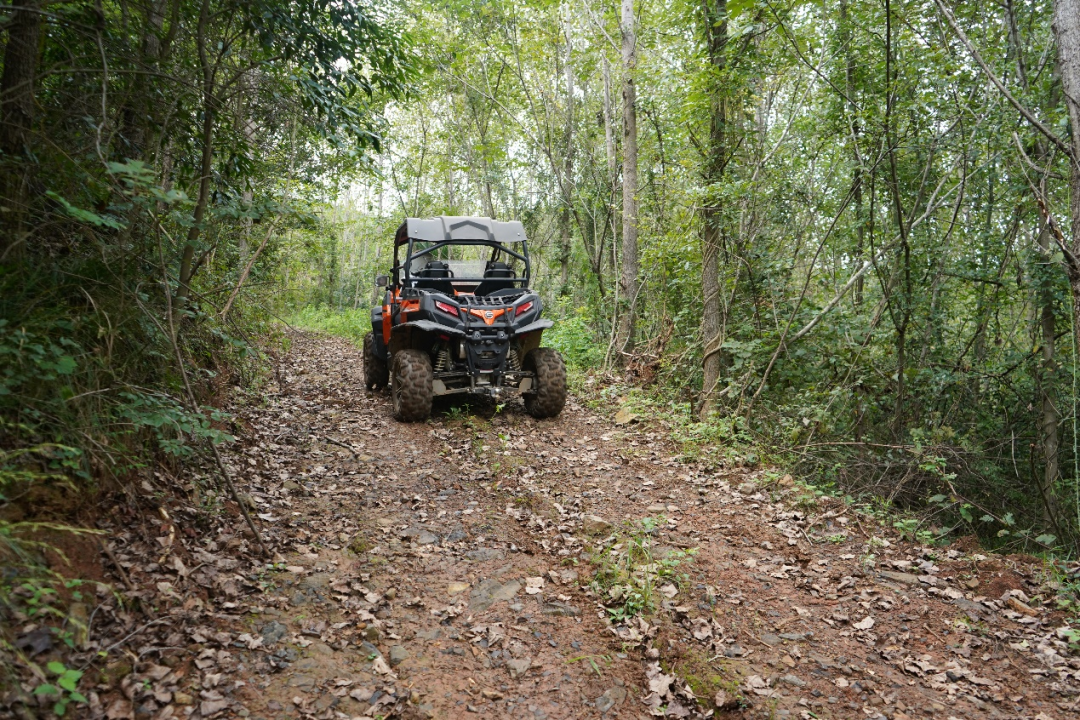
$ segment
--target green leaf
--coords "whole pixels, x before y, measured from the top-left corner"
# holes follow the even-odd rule
[[[57,684],[62,688],[70,692],[75,691],[78,682],[78,678],[73,678],[67,675],[63,675],[58,681]]]
[[[726,7],[729,19],[735,19],[747,11],[752,9],[756,3],[755,0],[728,0]]]
[[[35,688],[33,692],[34,695],[53,695],[60,694],[59,689],[55,686],[51,684],[44,684]]]
[[[77,364],[74,358],[65,355],[58,358],[54,364],[54,369],[61,375],[69,375],[77,368]]]
[[[1041,544],[1048,546],[1052,546],[1057,539],[1055,535],[1051,534],[1044,534],[1035,538],[1035,541]]]
[[[47,669],[51,672],[55,674],[60,675],[64,674],[68,669],[63,663],[55,661],[47,663]]]
[[[86,697],[80,693],[76,691],[72,691],[70,694],[70,699],[80,703],[87,703],[88,701]]]
[[[53,191],[47,191],[46,195],[61,205],[70,217],[100,227],[105,227],[119,230],[124,226],[117,219],[110,216],[103,216],[93,212],[75,207],[67,200]]]
[[[58,716],[62,716],[65,714],[67,702],[61,701],[54,704],[53,709],[54,713]]]
[[[990,523],[994,522],[995,518],[988,514],[985,514],[979,518],[981,522]]]
[[[938,494],[933,496],[928,499],[928,503],[934,504],[938,504],[947,501],[947,496],[942,494]]]

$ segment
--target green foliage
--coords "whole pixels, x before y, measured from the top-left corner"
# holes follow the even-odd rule
[[[61,717],[65,715],[68,705],[73,702],[81,704],[89,703],[87,699],[77,688],[78,684],[84,673],[78,670],[68,668],[62,662],[52,661],[46,666],[49,673],[57,676],[53,682],[41,684],[34,688],[33,694],[48,697],[53,703],[52,709],[55,715]]]
[[[549,317],[555,321],[555,326],[544,332],[544,344],[558,350],[568,365],[580,369],[597,369],[603,364],[607,342],[597,335],[594,317],[587,307],[570,308],[561,302],[553,312],[548,311]]]
[[[658,528],[666,525],[666,518],[659,516],[645,518],[638,522],[629,522],[618,532],[600,542],[593,557],[596,568],[590,587],[600,595],[612,620],[619,622],[643,613],[650,613],[656,609],[660,585],[670,582],[680,587],[687,582],[687,576],[679,571],[680,566],[693,559],[697,549],[671,550],[658,557],[654,552],[655,543],[652,538]]]
[[[158,447],[166,454],[178,457],[190,457],[199,440],[208,440],[216,445],[234,441],[234,437],[214,427],[213,423],[220,423],[228,418],[226,414],[212,407],[202,407],[199,412],[191,412],[173,398],[162,394],[143,393],[139,394],[127,392],[119,394],[124,402],[118,409],[119,416],[129,423],[133,433],[148,429],[157,442]]]
[[[308,305],[288,317],[287,321],[293,326],[349,339],[358,347],[362,345],[363,337],[372,330],[370,310],[338,310],[318,305]]]
[[[76,491],[88,490],[103,473],[130,483],[131,472],[159,460],[181,463],[205,442],[229,442],[224,413],[197,402],[210,383],[242,384],[251,379],[262,358],[253,338],[269,334],[267,306],[276,303],[275,274],[294,238],[325,234],[325,199],[365,165],[367,153],[380,147],[385,102],[403,96],[415,78],[412,46],[402,27],[385,9],[362,2],[342,5],[318,1],[285,4],[272,0],[241,4],[218,0],[203,5],[171,0],[163,6],[164,24],[109,2],[96,9],[80,3],[28,18],[42,25],[39,81],[5,76],[3,93],[28,93],[35,116],[17,150],[5,147],[0,165],[0,338],[0,448],[34,452],[7,456],[6,473],[54,473],[79,480]],[[108,69],[103,77],[83,73],[82,58],[99,56]]]

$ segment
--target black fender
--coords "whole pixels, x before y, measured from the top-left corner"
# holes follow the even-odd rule
[[[551,319],[539,319],[531,323],[520,328],[513,329],[513,338],[518,341],[522,360],[532,350],[540,346],[542,339],[542,331],[553,327],[554,323]]]
[[[515,336],[519,336],[538,331],[548,329],[554,326],[554,322],[549,319],[540,319],[520,328],[513,328],[513,333]]]
[[[382,310],[381,306],[377,306],[371,309],[371,325],[375,351],[378,356],[388,360],[388,357],[383,339],[382,316]]]
[[[392,329],[389,350],[391,356],[399,350],[414,347],[412,338],[414,331],[426,333],[436,333],[459,338],[465,338],[464,330],[447,326],[428,320],[417,320],[395,325]]]
[[[461,329],[448,326],[428,320],[416,320],[396,325],[392,329],[392,335],[396,334],[400,331],[407,329],[414,329],[426,332],[437,332],[458,337],[464,337],[466,333]]]

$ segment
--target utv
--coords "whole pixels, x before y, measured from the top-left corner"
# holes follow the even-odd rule
[[[404,422],[421,421],[430,415],[433,397],[458,394],[486,395],[498,400],[515,391],[522,395],[527,412],[535,418],[555,417],[563,409],[566,397],[566,375],[563,360],[554,349],[540,347],[542,332],[554,323],[541,317],[542,299],[529,288],[530,264],[524,228],[520,222],[501,222],[486,218],[440,217],[428,219],[407,218],[396,233],[392,276],[379,275],[375,284],[386,288],[382,305],[371,310],[373,332],[364,338],[365,379],[369,390],[391,385],[394,416]]]

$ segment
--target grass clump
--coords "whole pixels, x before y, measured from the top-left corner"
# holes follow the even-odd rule
[[[626,524],[622,529],[600,542],[594,558],[597,568],[590,586],[602,599],[613,622],[620,622],[641,614],[649,614],[655,610],[660,601],[662,586],[669,583],[679,587],[687,583],[688,577],[679,571],[681,564],[691,560],[697,551],[693,549],[660,551],[653,536],[667,522],[662,515]]]

